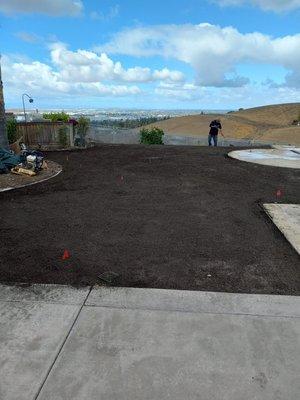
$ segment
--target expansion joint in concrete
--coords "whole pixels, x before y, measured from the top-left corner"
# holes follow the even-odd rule
[[[281,314],[277,315],[259,314],[243,312],[226,312],[222,311],[218,312],[211,311],[197,310],[189,310],[177,308],[168,309],[154,308],[149,307],[129,306],[124,307],[120,306],[112,305],[95,305],[85,304],[84,307],[87,308],[102,308],[114,310],[114,309],[119,310],[129,310],[136,311],[134,310],[143,311],[152,311],[164,313],[172,313],[195,314],[219,315],[223,315],[233,317],[237,316],[238,317],[242,316],[246,317],[269,318],[300,319],[300,316],[292,315],[287,315]]]
[[[34,400],[38,400],[40,394],[52,370],[55,365],[57,360],[61,353],[68,339],[76,324],[84,306],[85,306],[87,300],[93,288],[93,286],[91,286],[86,296],[77,313],[72,324],[65,337],[54,359],[49,368],[43,381],[40,386],[34,399]]]

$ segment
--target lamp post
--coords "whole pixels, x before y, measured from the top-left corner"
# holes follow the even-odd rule
[[[25,96],[28,97],[30,103],[33,103],[33,101],[32,97],[25,93],[22,95],[23,109],[24,117],[25,121],[25,125],[26,141],[27,139],[28,134],[27,129],[27,123],[25,107],[25,103],[24,98]],[[24,137],[23,139],[25,139]]]
[[[27,96],[29,100],[30,103],[33,103],[33,98],[27,94],[25,92],[22,96],[23,110],[24,115],[25,123],[27,123],[26,114],[25,108],[25,104],[24,97]]]

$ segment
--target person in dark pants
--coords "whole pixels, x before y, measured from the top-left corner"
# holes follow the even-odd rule
[[[223,137],[225,137],[223,134],[222,130],[222,126],[220,120],[218,119],[214,120],[210,123],[210,131],[208,137],[208,143],[210,147],[212,145],[212,141],[214,142],[214,146],[217,146],[218,142],[218,136],[219,130]]]

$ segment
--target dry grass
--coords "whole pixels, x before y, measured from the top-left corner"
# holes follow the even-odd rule
[[[289,104],[273,105],[253,108],[241,111],[234,114],[244,119],[255,123],[264,125],[266,124],[271,126],[276,125],[281,127],[290,125],[292,121],[298,118],[300,113],[300,103],[291,103]]]
[[[295,126],[291,126],[293,120],[299,118],[300,112],[300,103],[290,103],[292,104],[273,105],[248,109],[223,115],[197,115],[172,118],[168,120],[159,122],[148,126],[156,126],[162,128],[167,134],[190,136],[206,136],[208,132],[209,123],[217,117],[221,119],[225,136],[229,138],[244,139],[251,139],[279,143],[300,145],[300,127]]]
[[[261,137],[262,140],[277,143],[288,144],[300,146],[300,126],[292,126],[294,127],[279,128],[267,130]],[[257,140],[260,139],[259,137]]]

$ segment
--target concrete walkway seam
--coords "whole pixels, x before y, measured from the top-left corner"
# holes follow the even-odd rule
[[[107,309],[126,310],[134,310],[149,311],[153,311],[165,313],[171,313],[176,312],[174,313],[195,314],[220,315],[237,316],[247,316],[267,318],[278,318],[295,319],[299,319],[300,316],[285,315],[281,314],[277,315],[259,314],[249,313],[222,312],[204,311],[198,311],[178,309],[165,310],[160,308],[142,307],[125,306],[105,305],[94,305],[84,304],[84,307],[89,308],[103,308]]]
[[[38,398],[50,374],[55,364],[65,345],[73,329],[76,324],[84,306],[93,288],[93,286],[91,286],[81,306],[80,307],[78,312],[70,328],[67,333],[67,334],[60,347],[52,363],[49,368],[45,377],[39,388],[35,397],[34,400],[38,400]]]

